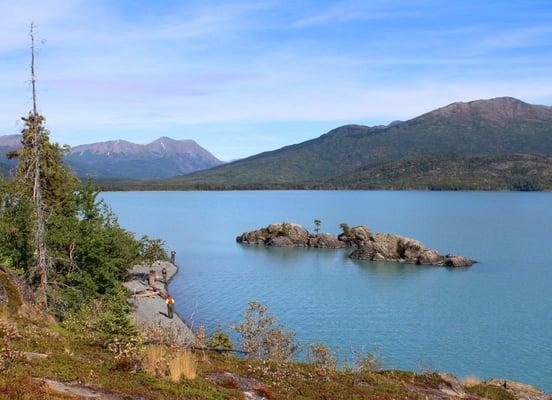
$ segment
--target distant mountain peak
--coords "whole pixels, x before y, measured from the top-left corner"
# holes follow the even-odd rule
[[[119,139],[76,146],[64,157],[64,161],[74,169],[78,176],[102,179],[160,179],[185,174],[219,165],[223,163],[208,151],[192,140],[177,140],[163,136],[147,144],[137,144],[123,139]],[[0,170],[10,169],[16,164],[1,157],[8,151],[21,147],[21,135],[0,136],[0,147],[2,151],[0,155]]]
[[[477,118],[499,122],[508,122],[516,119],[531,120],[549,120],[552,116],[552,107],[540,105],[533,105],[512,97],[496,97],[496,98],[477,100],[466,102],[456,102],[440,108],[424,115],[432,115],[441,117],[464,118]]]
[[[184,182],[195,183],[224,184],[291,183],[320,182],[332,177],[345,175],[366,166],[423,156],[433,157],[438,156],[489,156],[519,154],[530,154],[542,156],[552,156],[552,107],[529,104],[511,97],[498,97],[493,99],[454,103],[403,122],[377,127],[370,127],[359,125],[344,125],[314,139],[242,159],[226,165],[180,178]],[[399,177],[402,173],[396,168]],[[442,171],[446,175],[450,171]]]
[[[15,134],[13,135],[8,135],[0,136],[0,147],[17,147],[21,146],[21,142],[22,138],[20,134]]]

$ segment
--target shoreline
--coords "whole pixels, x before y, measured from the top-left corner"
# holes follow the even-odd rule
[[[195,341],[195,336],[190,328],[175,310],[173,319],[169,319],[166,313],[167,311],[165,300],[169,292],[168,287],[171,280],[178,272],[178,267],[168,261],[156,261],[151,266],[140,264],[133,267],[129,273],[129,278],[124,284],[125,288],[131,293],[131,301],[134,307],[131,313],[133,320],[142,331],[144,326],[155,325],[161,328],[173,331],[178,339],[178,344],[185,346],[192,345]],[[155,271],[156,280],[153,286],[148,285],[148,277],[150,270]],[[162,282],[162,270],[164,267],[167,272],[167,278],[166,282]]]

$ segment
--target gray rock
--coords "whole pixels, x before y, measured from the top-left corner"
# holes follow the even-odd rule
[[[286,222],[279,224],[272,224],[265,228],[244,233],[236,238],[237,242],[245,244],[261,244],[269,246],[290,247],[304,247],[309,245],[309,240],[310,236],[308,231],[299,224]]]
[[[467,267],[472,265],[476,262],[474,261],[462,256],[454,255],[449,254],[445,256],[442,262],[442,265],[450,267]]]
[[[328,233],[322,233],[315,236],[310,236],[308,245],[311,247],[320,248],[325,248],[334,249],[348,247],[344,242],[339,240],[334,236]]]
[[[442,256],[436,250],[428,249],[424,244],[417,240],[397,235],[377,233],[372,235],[369,240],[363,241],[357,241],[357,249],[351,253],[350,257],[354,259],[376,261],[386,261],[403,262],[416,264],[433,265],[456,267],[465,267],[473,265],[476,262],[463,256],[451,255]]]
[[[285,222],[280,224],[271,224],[264,228],[244,233],[236,238],[237,242],[245,244],[260,244],[268,246],[289,247],[341,248],[356,246],[355,250],[350,254],[350,258],[361,260],[378,261],[401,262],[416,264],[456,267],[464,267],[473,265],[474,261],[465,257],[451,254],[444,256],[440,254],[435,250],[427,248],[423,243],[417,240],[399,235],[380,233],[372,234],[368,228],[363,225],[351,228],[344,226],[344,232],[337,237],[327,233],[312,235],[302,226],[298,224]]]

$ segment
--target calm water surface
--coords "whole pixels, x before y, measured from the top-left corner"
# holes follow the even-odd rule
[[[518,380],[552,390],[552,193],[380,192],[278,191],[274,192],[141,192],[107,193],[103,195],[118,215],[122,225],[138,234],[165,238],[168,248],[177,250],[177,261],[181,269],[170,286],[177,300],[176,309],[193,325],[205,324],[211,329],[221,324],[239,321],[248,301],[256,299],[270,306],[279,319],[295,330],[301,342],[322,341],[338,349],[342,360],[350,359],[352,351],[376,351],[385,358],[386,366],[412,370],[427,368],[450,371],[460,376],[475,374],[481,378],[500,377]],[[444,253],[452,251],[481,261],[467,270],[394,264],[351,261],[344,250],[280,249],[241,246],[235,242],[236,235],[274,222],[293,221],[311,228],[314,218],[322,219],[322,231],[337,233],[341,222],[367,225],[374,231],[398,233],[418,239]]]

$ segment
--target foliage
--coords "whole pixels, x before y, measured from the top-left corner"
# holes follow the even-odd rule
[[[173,348],[181,347],[183,344],[183,338],[188,336],[184,329],[179,326],[166,326],[159,322],[142,322],[137,325],[145,344],[158,344]],[[187,343],[188,345],[192,345],[194,343]],[[199,335],[197,331],[195,335]],[[198,341],[198,345],[202,342]]]
[[[245,182],[241,183],[221,182],[191,182],[175,180],[132,182],[103,181],[98,183],[103,189],[120,191],[131,190],[301,190],[414,190],[449,191],[466,190],[489,191],[552,191],[552,157],[548,155],[503,154],[501,155],[455,155],[421,156],[377,163],[370,163],[338,176],[297,182]]]
[[[222,329],[222,327],[218,326],[211,336],[205,340],[205,344],[209,347],[220,349],[232,350],[234,346],[229,334]]]
[[[68,316],[63,323],[64,327],[82,340],[99,344],[108,348],[112,342],[122,343],[126,340],[132,343],[138,335],[138,331],[136,327],[132,322],[129,313],[130,307],[126,299],[126,294],[121,290],[115,294],[99,299],[90,300]]]
[[[164,241],[160,239],[152,239],[145,235],[140,240],[141,247],[140,256],[144,262],[150,265],[154,262],[160,260],[169,260],[168,256],[164,248]]]
[[[250,301],[244,315],[245,320],[231,327],[241,336],[241,347],[243,351],[247,352],[250,358],[275,360],[284,361],[291,360],[300,350],[300,345],[294,341],[295,335],[294,331],[286,331],[284,326],[278,324],[277,319],[269,313],[269,308],[256,301]]]
[[[355,352],[354,355],[354,370],[361,372],[372,372],[376,371],[381,370],[384,364],[382,357],[375,353],[369,353],[367,354]]]
[[[483,384],[479,384],[474,386],[468,387],[466,389],[469,393],[481,396],[489,400],[514,400],[517,398],[506,390],[500,387],[489,385]]]
[[[306,360],[308,363],[324,369],[335,370],[337,365],[337,361],[331,349],[323,343],[319,342],[319,343],[311,344],[313,343],[307,345],[307,353]]]
[[[320,219],[315,219],[314,222],[315,229],[314,229],[317,236],[319,234],[320,230],[321,223],[322,223]]]
[[[345,175],[333,178],[328,181],[328,185],[337,185],[337,188],[357,189],[426,190],[501,190],[524,191],[552,190],[552,157],[548,156],[511,154],[511,155],[465,156],[428,156],[409,158],[362,167]]]
[[[93,300],[105,297],[116,298],[123,302],[127,302],[120,294],[121,285],[126,278],[130,267],[141,260],[166,257],[161,240],[153,240],[146,237],[139,241],[129,232],[120,227],[115,216],[103,200],[98,199],[98,193],[89,181],[77,190],[71,193],[71,199],[59,200],[71,205],[70,212],[66,209],[61,212],[50,212],[47,224],[47,244],[53,263],[50,276],[52,284],[49,295],[51,307],[61,319]],[[2,207],[0,211],[0,259],[31,282],[35,283],[33,272],[33,254],[30,237],[31,231],[29,221],[30,209],[29,204],[17,189],[18,181],[4,186]],[[49,191],[59,193],[61,189]]]
[[[167,347],[159,345],[149,345],[142,350],[142,354],[141,366],[143,370],[152,375],[158,377],[168,377],[173,382],[180,382],[183,378],[188,379],[194,379],[197,375],[197,361],[192,352],[188,349],[173,349],[169,350]]]
[[[31,241],[32,229],[31,221],[32,219],[32,207],[28,198],[18,195],[15,183],[0,182],[0,262],[14,271],[22,275],[26,274],[29,264],[33,262],[33,250]]]
[[[340,225],[340,229],[342,229],[344,235],[349,236],[350,234],[351,229],[347,223],[341,223]]]
[[[6,371],[16,363],[21,357],[19,353],[14,350],[11,346],[10,341],[4,338],[0,338],[0,373],[4,373]]]

